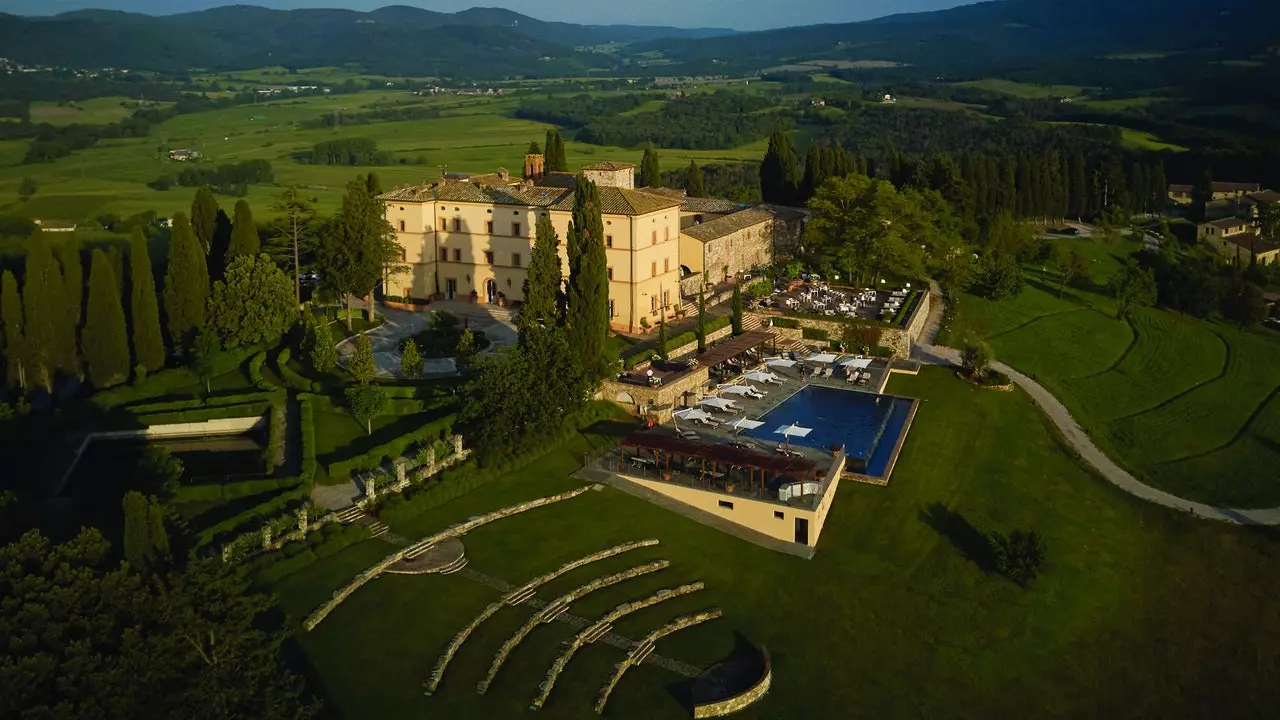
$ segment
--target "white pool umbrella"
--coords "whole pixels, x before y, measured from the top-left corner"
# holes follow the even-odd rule
[[[759,428],[765,424],[759,421],[750,420],[744,417],[725,423],[725,427],[731,428],[738,432],[745,430],[749,430]]]
[[[686,408],[672,412],[676,418],[693,422],[698,422],[711,420],[715,419],[709,413],[697,408]]]
[[[837,355],[830,353],[818,353],[808,357],[807,360],[811,362],[820,363],[829,363],[834,361],[837,359]]]
[[[865,369],[869,367],[873,360],[869,358],[851,358],[840,363],[847,368],[856,369]]]
[[[784,367],[791,367],[796,365],[796,361],[790,359],[779,357],[768,358],[764,361],[766,365]]]
[[[784,435],[787,447],[789,450],[789,441],[791,436],[800,437],[804,437],[808,435],[812,432],[812,428],[807,428],[801,427],[793,423],[793,424],[777,428],[773,433]]]
[[[731,385],[718,389],[722,393],[746,396],[750,394],[754,389],[750,387],[741,385]]]
[[[704,406],[727,411],[737,408],[732,402],[722,398],[716,397],[707,397],[700,400],[699,404]]]
[[[745,380],[757,382],[773,382],[779,380],[778,376],[768,372],[756,370],[746,372],[743,377]]]

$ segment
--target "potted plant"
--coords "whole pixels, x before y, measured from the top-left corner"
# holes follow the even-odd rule
[[[734,493],[735,489],[735,483],[731,480],[726,480],[725,487],[725,491],[730,494]]]
[[[473,304],[478,303],[478,292],[474,289],[470,291],[469,296],[470,300]]]
[[[497,297],[499,306],[505,306],[506,302],[505,293],[499,292]]]

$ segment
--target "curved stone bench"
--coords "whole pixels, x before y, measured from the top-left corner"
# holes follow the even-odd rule
[[[720,717],[737,712],[756,702],[764,696],[770,688],[772,680],[771,657],[767,649],[762,647],[761,651],[763,656],[763,671],[760,679],[748,689],[732,697],[716,701],[694,705],[694,720],[705,718]]]
[[[677,631],[721,617],[724,613],[720,608],[714,608],[689,615],[678,617],[666,625],[652,632],[634,645],[632,652],[623,660],[616,665],[614,674],[602,689],[594,707],[596,713],[601,715],[613,689],[630,667],[643,661],[652,650],[656,641]]]
[[[533,706],[542,707],[553,689],[558,676],[581,647],[600,638],[613,623],[622,617],[673,598],[702,590],[706,586],[701,581],[673,588],[663,589],[644,599],[619,605],[604,615],[599,620],[576,635],[567,645],[565,649],[550,667],[543,683],[539,686],[540,692],[533,702]]]
[[[589,488],[584,487],[568,492],[533,500],[470,519],[419,541],[408,547],[398,550],[356,576],[348,585],[334,592],[331,598],[318,608],[306,619],[304,626],[306,630],[311,631],[353,592],[407,556],[415,556],[431,545],[448,538],[461,536],[482,525],[529,510],[576,497],[586,492]]]
[[[599,578],[577,588],[555,599],[541,612],[534,615],[506,641],[496,654],[486,676],[477,686],[477,692],[483,696],[508,656],[537,625],[549,622],[559,613],[567,609],[568,605],[593,592],[643,575],[659,571],[668,567],[670,563],[665,560],[658,560],[617,573]]]
[[[660,544],[656,538],[626,543],[606,549],[564,564],[555,570],[538,577],[519,587],[514,589],[497,602],[486,607],[471,623],[456,634],[438,660],[424,686],[427,695],[435,692],[449,663],[456,652],[475,629],[505,605],[517,604],[517,600],[530,596],[536,588],[568,572],[596,561],[641,548]]]

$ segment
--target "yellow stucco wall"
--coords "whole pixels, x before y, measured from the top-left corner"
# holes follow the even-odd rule
[[[627,479],[688,506],[716,515],[728,521],[785,542],[795,542],[795,518],[808,519],[808,545],[816,546],[826,511],[824,507],[822,519],[815,511],[756,500],[742,496],[702,490],[672,483],[626,475]],[[832,486],[823,497],[828,509],[835,492]],[[722,501],[732,503],[732,509],[719,506]],[[779,512],[783,513],[781,519],[775,515]]]

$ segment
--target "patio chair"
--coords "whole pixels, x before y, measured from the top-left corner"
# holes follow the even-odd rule
[[[699,440],[700,436],[695,432],[688,430],[677,428],[676,431],[679,437],[690,440]]]

